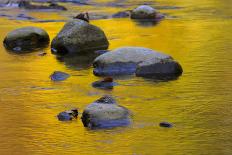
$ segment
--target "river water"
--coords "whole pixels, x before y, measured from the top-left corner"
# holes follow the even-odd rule
[[[155,25],[145,26],[128,19],[114,19],[94,20],[90,22],[100,27],[104,30],[110,42],[110,49],[125,46],[139,46],[146,47],[172,55],[182,66],[184,71],[182,76],[177,80],[162,82],[140,78],[132,76],[117,78],[116,82],[120,84],[111,91],[99,90],[91,87],[91,83],[100,79],[92,74],[93,69],[91,65],[91,61],[84,58],[72,58],[60,59],[52,55],[49,48],[33,53],[18,55],[7,52],[1,43],[0,50],[0,110],[0,154],[95,154],[104,154],[115,155],[120,154],[137,155],[160,154],[202,154],[219,155],[232,153],[232,111],[231,107],[232,101],[232,53],[232,36],[232,0],[227,0],[158,0],[153,4],[167,15],[166,19]],[[75,121],[69,122],[59,122],[56,117],[58,113],[76,106],[82,111],[86,105],[106,94],[110,94],[115,97],[118,103],[128,108],[133,114],[133,122],[130,126],[104,130],[89,130],[83,127],[80,117]],[[0,18],[0,38],[1,42],[9,31],[24,26],[37,26],[45,29],[49,34],[51,39],[57,34],[64,24],[63,22],[46,22],[42,23],[36,22],[11,20],[4,18]],[[64,82],[50,82],[49,75],[55,71],[63,71],[72,75]],[[63,19],[65,13],[52,13],[28,12],[31,16],[49,19]],[[96,11],[111,12],[127,9],[127,8],[110,6],[104,7],[98,6],[90,6],[76,7],[86,11],[94,7]],[[160,121],[167,121],[173,123],[173,128],[162,128],[158,126]],[[129,0],[123,3],[137,5],[136,1]],[[48,52],[46,56],[37,56],[40,51]],[[67,5],[75,11],[75,6]],[[19,10],[6,10],[10,12],[16,12]],[[129,8],[135,7],[129,4]]]

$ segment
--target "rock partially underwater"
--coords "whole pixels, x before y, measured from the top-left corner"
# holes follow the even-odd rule
[[[76,53],[83,54],[88,52],[92,52],[92,53],[97,50],[104,50],[108,48],[109,44],[104,32],[100,28],[82,20],[76,19],[74,19],[67,22],[62,29],[58,34],[53,40],[51,44],[52,52],[58,54]]]
[[[171,56],[158,52],[152,50],[147,48],[137,47],[124,47],[113,50],[112,52],[108,52],[102,55],[101,55],[95,59],[93,64],[94,70],[94,74],[98,76],[106,76],[121,75],[125,75],[136,74],[136,76],[147,77],[162,78],[171,77],[175,78],[182,74],[182,68],[180,64],[174,60]]]
[[[10,50],[11,51],[19,53],[26,52],[40,48],[45,47],[49,44],[49,37],[48,33],[44,30],[40,28],[34,27],[24,27],[12,31],[9,33],[8,33],[3,42],[6,49]]]
[[[77,119],[78,113],[78,109],[74,109],[66,111],[65,111],[58,114],[57,117],[59,121],[70,121],[74,119]]]
[[[89,105],[85,108],[81,118],[84,125],[84,126],[92,129],[101,128],[111,128],[121,126],[126,126],[130,124],[131,122],[130,117],[130,113],[128,109],[117,104],[115,100],[112,97],[108,96],[104,96],[93,103]]]
[[[165,17],[155,9],[153,7],[146,5],[143,5],[139,6],[133,10],[132,9],[131,16],[130,15],[131,19],[139,20],[143,20],[145,21],[149,20],[156,21],[160,20]]]
[[[50,79],[53,81],[63,81],[70,77],[70,75],[66,73],[59,71],[55,71],[54,73],[50,75]]]
[[[114,82],[112,77],[107,77],[102,80],[98,81],[92,83],[92,85],[94,88],[105,89],[113,89],[114,86],[119,85],[115,82]]]

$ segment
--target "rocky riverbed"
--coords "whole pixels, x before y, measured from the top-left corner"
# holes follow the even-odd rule
[[[1,139],[0,154],[7,154],[144,154],[221,154],[223,149],[225,154],[230,154],[230,146],[230,124],[231,78],[231,56],[230,52],[231,34],[231,14],[229,2],[223,3],[216,1],[191,1],[193,2],[161,0],[155,1],[102,1],[87,1],[89,5],[67,2],[58,2],[58,4],[65,7],[68,11],[46,10],[36,10],[7,7],[1,8],[2,17],[0,19],[0,39],[2,43],[0,50],[0,66],[1,76],[0,93],[1,120],[0,133]],[[80,24],[84,30],[93,30],[91,24],[103,31],[109,43],[108,50],[102,49],[88,53],[59,54],[51,52],[51,43],[63,29],[64,25],[81,12],[88,12],[91,18],[89,23]],[[32,31],[26,32],[23,38],[27,38],[27,34],[32,34],[32,39],[26,39],[26,44],[39,45],[40,35],[37,28],[46,32],[49,36],[50,42],[45,46],[34,46],[25,53],[22,49],[16,48],[16,51],[4,47],[3,40],[12,32],[29,26],[37,27]],[[119,75],[103,77],[93,75],[94,70],[103,62],[111,62],[109,54],[114,52],[118,55],[114,60],[123,59],[124,65],[131,61],[133,72],[129,75]],[[131,11],[144,3],[152,7],[159,13],[166,16],[159,21],[150,21],[138,19],[131,19]],[[142,72],[149,73],[164,73],[166,67],[178,72],[177,78],[171,79],[149,78],[140,76]],[[147,55],[142,55],[143,52],[134,53],[136,59],[131,60],[131,53],[127,51],[131,48],[135,51],[144,51]],[[23,47],[24,40],[20,38],[22,42],[17,43],[17,47]],[[111,18],[116,13],[125,18]],[[33,1],[32,5],[41,5],[43,4]],[[164,66],[163,70],[157,70],[157,66]],[[117,54],[122,49],[126,54]],[[180,75],[181,71],[179,64],[184,72]],[[69,40],[69,36],[63,40]],[[73,44],[67,44],[67,48]],[[109,63],[103,63],[106,67]],[[83,38],[87,40],[92,38]]]

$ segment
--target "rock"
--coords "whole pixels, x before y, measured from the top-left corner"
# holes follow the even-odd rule
[[[84,126],[92,129],[99,128],[109,128],[121,126],[126,126],[130,124],[130,113],[126,108],[119,105],[116,102],[112,97],[108,96],[105,96],[101,98],[100,99],[89,105],[85,108],[81,118]]]
[[[54,81],[61,81],[65,80],[70,77],[70,75],[66,73],[58,71],[56,71],[51,75],[50,76],[51,80]]]
[[[174,126],[170,123],[166,122],[162,122],[158,125],[160,125],[160,127],[172,128],[170,127]]]
[[[116,13],[112,15],[112,18],[126,18],[130,16],[130,12],[128,11],[123,11]]]
[[[136,70],[136,76],[145,77],[153,77],[157,79],[161,79],[165,80],[174,79],[183,73],[182,68],[179,63],[173,60],[160,61],[160,62],[155,63],[156,60],[151,60],[139,64]]]
[[[102,80],[98,81],[92,83],[92,85],[94,88],[105,89],[114,89],[112,88],[118,84],[112,80],[114,79],[110,77],[107,77]]]
[[[151,50],[151,49],[139,47],[124,47],[113,50],[112,52],[108,52],[102,55],[101,55],[95,59],[93,64],[94,70],[94,74],[98,76],[102,76],[123,75],[128,75],[136,73],[137,76],[147,77],[148,76],[159,76],[164,77],[172,75],[178,76],[182,74],[182,69],[178,62],[174,61],[172,57],[168,55]]]
[[[52,50],[52,52],[57,54],[78,53],[84,53],[93,52],[96,50],[104,50],[108,48],[109,44],[109,43],[104,33],[101,29],[82,20],[76,19],[67,22],[59,33],[53,40],[51,44]]]
[[[43,47],[47,46],[49,43],[49,36],[47,33],[47,32],[40,28],[34,27],[23,27],[25,28],[20,28],[12,31],[9,33],[8,33],[3,42],[6,49],[14,51],[16,52],[20,52],[32,50]]]
[[[63,121],[69,121],[77,118],[78,114],[78,109],[74,109],[66,111],[65,111],[58,114],[57,116],[58,120]]]
[[[156,9],[155,9],[150,6],[146,5],[142,5],[138,7],[133,10],[131,14],[131,19],[138,19],[140,20],[143,19],[141,20],[146,19],[153,19],[155,20],[158,14],[159,14]]]
[[[48,6],[44,5],[37,5],[31,4],[29,1],[23,0],[21,1],[20,1],[18,5],[19,7],[20,8],[32,10],[42,10],[40,9],[45,10],[52,10],[50,9],[55,10],[68,10],[63,6],[61,6],[55,3],[50,3]]]

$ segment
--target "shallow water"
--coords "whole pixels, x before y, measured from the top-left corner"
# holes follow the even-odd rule
[[[231,45],[232,39],[232,19],[231,0],[197,0],[193,1],[187,0],[183,1],[175,0],[158,0],[153,6],[159,6],[161,12],[167,13],[168,18],[156,25],[145,26],[127,19],[112,19],[91,21],[91,23],[101,27],[105,32],[110,41],[110,50],[122,46],[141,46],[164,52],[173,56],[182,65],[184,72],[179,79],[167,82],[159,82],[132,76],[117,78],[116,82],[120,84],[111,91],[92,88],[91,83],[100,79],[92,74],[91,60],[87,60],[83,58],[59,59],[52,55],[49,48],[28,54],[18,55],[7,52],[1,43],[0,52],[0,95],[0,138],[0,154],[122,154],[231,154],[232,150],[232,121],[231,114],[232,94],[232,73],[231,69],[232,65]],[[59,122],[56,117],[58,113],[76,106],[82,111],[86,105],[99,98],[105,94],[111,94],[117,99],[118,103],[128,108],[133,114],[133,122],[130,126],[104,130],[89,130],[83,127],[81,120],[70,122]],[[38,26],[46,29],[52,39],[62,27],[64,23],[35,23],[27,21],[17,21],[0,18],[0,40],[2,41],[8,32],[19,27],[31,25]],[[70,78],[62,82],[52,82],[48,76],[56,70],[71,74]],[[62,19],[59,13],[47,13],[31,12],[32,15],[48,19]],[[133,7],[129,5],[125,8],[115,7],[98,7],[99,10],[111,13]],[[159,128],[159,122],[166,121],[173,123],[173,128]],[[41,51],[47,51],[47,55],[42,57],[37,55]],[[132,0],[121,1],[126,4],[132,4]],[[93,8],[90,6],[82,6],[82,10]],[[142,1],[133,1],[134,6]]]

